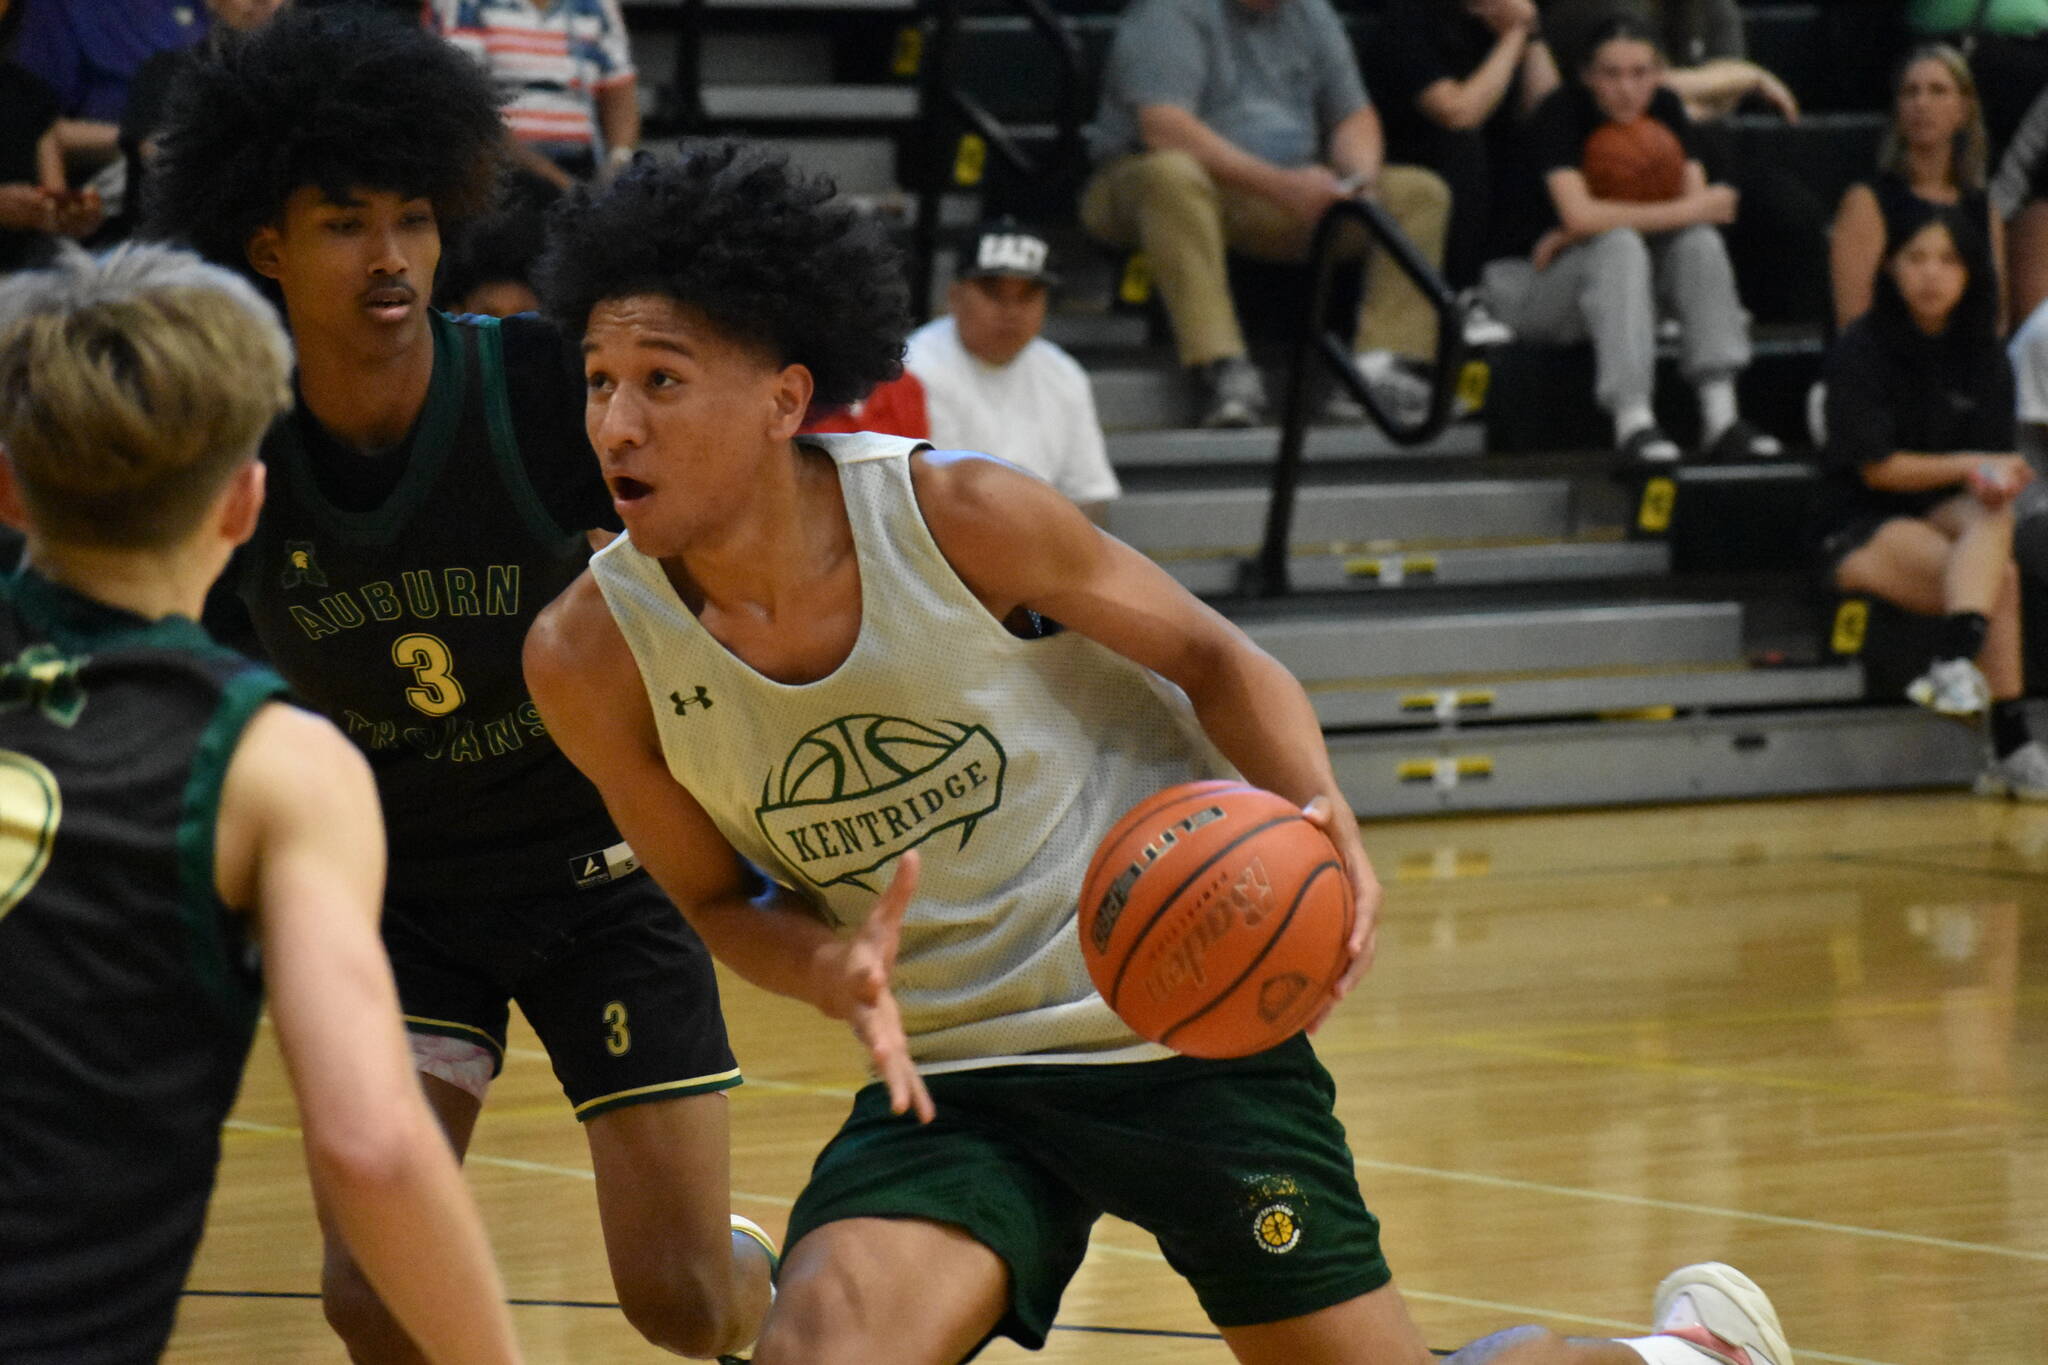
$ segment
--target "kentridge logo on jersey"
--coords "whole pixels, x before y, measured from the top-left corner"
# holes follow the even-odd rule
[[[1007,757],[986,727],[942,720],[927,723],[875,715],[852,715],[821,725],[799,740],[778,770],[765,777],[756,823],[788,864],[818,887],[842,883],[866,887],[860,877],[944,830],[961,826],[960,847],[964,848],[979,820],[1000,807]]]

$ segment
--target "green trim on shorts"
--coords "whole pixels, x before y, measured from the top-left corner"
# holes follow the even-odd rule
[[[611,1110],[635,1104],[679,1098],[731,1089],[744,1083],[739,1067],[721,1073],[683,1080],[638,1087],[594,1098],[574,1107],[573,1114],[580,1121],[586,1121]]]
[[[492,1079],[502,1072],[504,1062],[504,1045],[487,1031],[465,1023],[427,1018],[408,1014],[403,1016],[404,1025],[408,1031],[482,1044],[491,1052],[493,1059]]]

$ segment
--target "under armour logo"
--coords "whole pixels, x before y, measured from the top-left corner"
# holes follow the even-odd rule
[[[285,543],[286,567],[281,577],[281,586],[286,589],[298,586],[302,583],[320,587],[328,587],[328,580],[314,559],[314,544],[308,541],[289,541]]]
[[[687,708],[693,705],[700,705],[708,710],[713,704],[704,685],[697,685],[694,697],[685,697],[679,692],[672,692],[670,699],[678,716],[687,715]]]

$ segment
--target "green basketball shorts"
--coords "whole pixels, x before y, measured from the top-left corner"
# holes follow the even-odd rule
[[[1219,1326],[1247,1326],[1301,1316],[1375,1290],[1390,1281],[1375,1218],[1363,1204],[1343,1130],[1332,1110],[1334,1084],[1302,1035],[1266,1053],[1227,1062],[1185,1058],[1107,1065],[1012,1065],[927,1076],[938,1117],[928,1126],[890,1113],[885,1086],[862,1088],[844,1125],[820,1155],[790,1218],[787,1246],[825,1223],[856,1217],[916,1217],[961,1227],[1004,1259],[1011,1274],[1011,1309],[994,1331],[1034,1350],[1043,1345],[1066,1285],[1082,1262],[1091,1225],[1106,1211],[1154,1234],[1169,1264],[1189,1281],[1210,1319]]]

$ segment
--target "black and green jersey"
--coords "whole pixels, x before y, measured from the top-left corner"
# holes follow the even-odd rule
[[[224,772],[250,715],[285,691],[277,675],[215,645],[195,623],[178,617],[151,623],[25,573],[0,580],[0,1361],[29,1365],[156,1360],[199,1238],[218,1160],[220,1126],[233,1101],[261,1005],[251,938],[215,892],[214,828]]]
[[[391,849],[393,891],[485,897],[571,888],[592,854],[618,841],[597,793],[553,745],[526,691],[520,662],[524,635],[534,616],[581,572],[589,555],[583,528],[597,523],[609,504],[581,426],[581,388],[552,329],[536,320],[432,316],[434,370],[423,410],[400,448],[370,457],[338,446],[303,408],[279,421],[263,443],[270,493],[257,533],[243,552],[239,588],[265,655],[301,694],[366,752],[377,778]]]

